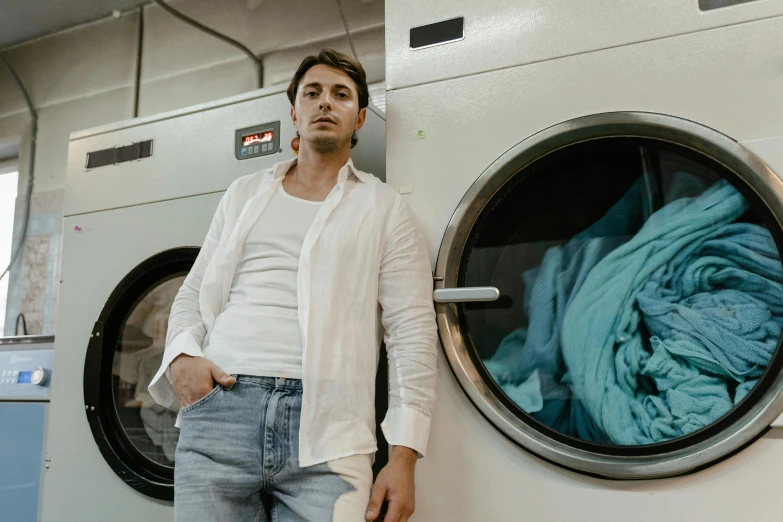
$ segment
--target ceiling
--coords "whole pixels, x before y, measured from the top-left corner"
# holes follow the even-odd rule
[[[0,49],[81,24],[101,19],[109,16],[116,10],[124,12],[143,4],[149,5],[152,0],[0,0]],[[247,2],[250,7],[257,7],[265,0],[231,0]],[[362,3],[372,3],[376,0],[358,0]]]
[[[28,40],[83,23],[110,16],[113,10],[127,11],[143,3],[148,4],[150,0],[0,0],[0,49]]]

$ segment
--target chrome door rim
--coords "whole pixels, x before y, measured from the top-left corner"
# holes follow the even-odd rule
[[[636,112],[618,112],[586,116],[558,124],[529,137],[510,149],[485,170],[462,198],[446,229],[437,258],[435,274],[436,289],[457,287],[461,259],[472,228],[487,203],[516,173],[536,161],[565,147],[596,139],[626,137],[648,138],[671,143],[699,152],[728,168],[754,192],[770,211],[778,227],[783,226],[783,183],[766,164],[736,141],[712,129],[685,119],[660,114]],[[502,432],[522,447],[551,462],[580,472],[618,479],[650,479],[680,475],[705,466],[726,457],[754,440],[783,410],[783,371],[777,375],[765,394],[728,428],[698,443],[676,450],[649,456],[616,456],[597,453],[573,447],[545,435],[523,421],[491,391],[477,369],[462,335],[457,305],[453,303],[436,303],[437,320],[442,344],[449,363],[462,388],[480,412]]]

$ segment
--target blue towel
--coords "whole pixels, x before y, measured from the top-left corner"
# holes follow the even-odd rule
[[[589,440],[604,441],[603,437],[595,427],[579,402],[573,400],[567,384],[562,382],[565,371],[560,345],[562,322],[569,304],[592,268],[622,240],[617,238],[595,238],[573,241],[563,247],[555,247],[547,250],[541,265],[522,274],[526,287],[524,303],[529,320],[528,328],[516,330],[504,338],[493,357],[485,362],[486,368],[507,395],[524,410],[545,424],[561,432]]]
[[[592,269],[566,311],[562,329],[562,356],[569,373],[564,378],[597,427],[613,444],[650,444],[686,435],[717,420],[745,395],[764,370],[778,342],[783,322],[783,273],[774,242],[767,230],[754,224],[732,223],[748,209],[743,196],[726,181],[717,182],[697,198],[685,198],[672,202],[653,214],[634,238],[607,255]],[[640,329],[642,321],[650,336],[647,344]]]
[[[560,334],[566,309],[592,268],[607,254],[632,237],[648,216],[643,213],[650,207],[644,180],[642,179],[629,188],[621,199],[597,222],[573,238],[568,244],[551,248],[546,252],[540,265],[523,273],[525,287],[524,304],[529,326],[513,331],[504,338],[493,356],[484,362],[486,368],[507,396],[536,419],[560,432],[597,442],[605,440],[579,401],[574,399],[567,383],[562,381],[565,371],[560,345]]]
[[[754,224],[737,223],[726,226],[684,249],[666,267],[661,267],[644,286],[636,300],[650,334],[672,340],[670,351],[704,371],[739,382],[760,377],[776,348],[783,323],[783,292],[780,263],[775,245],[768,231]]]

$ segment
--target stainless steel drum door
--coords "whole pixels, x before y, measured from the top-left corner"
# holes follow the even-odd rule
[[[780,339],[783,326],[783,269],[780,262],[783,215],[783,184],[768,166],[731,138],[691,121],[650,113],[609,113],[580,118],[549,128],[519,143],[490,166],[464,196],[448,225],[437,260],[434,295],[442,344],[451,368],[469,398],[490,422],[520,446],[553,463],[579,472],[619,479],[657,478],[687,473],[726,458],[760,436],[783,409]]]

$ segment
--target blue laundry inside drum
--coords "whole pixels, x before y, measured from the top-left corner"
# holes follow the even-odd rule
[[[564,434],[591,442],[620,445],[644,445],[678,439],[713,423],[733,409],[758,382],[776,350],[783,327],[783,269],[772,233],[762,224],[746,218],[751,208],[743,195],[726,180],[702,184],[702,188],[671,186],[664,205],[645,215],[647,180],[639,177],[602,217],[567,242],[546,248],[539,265],[522,270],[523,291],[522,300],[526,323],[504,335],[493,354],[483,358],[486,369],[507,397],[536,420]]]

